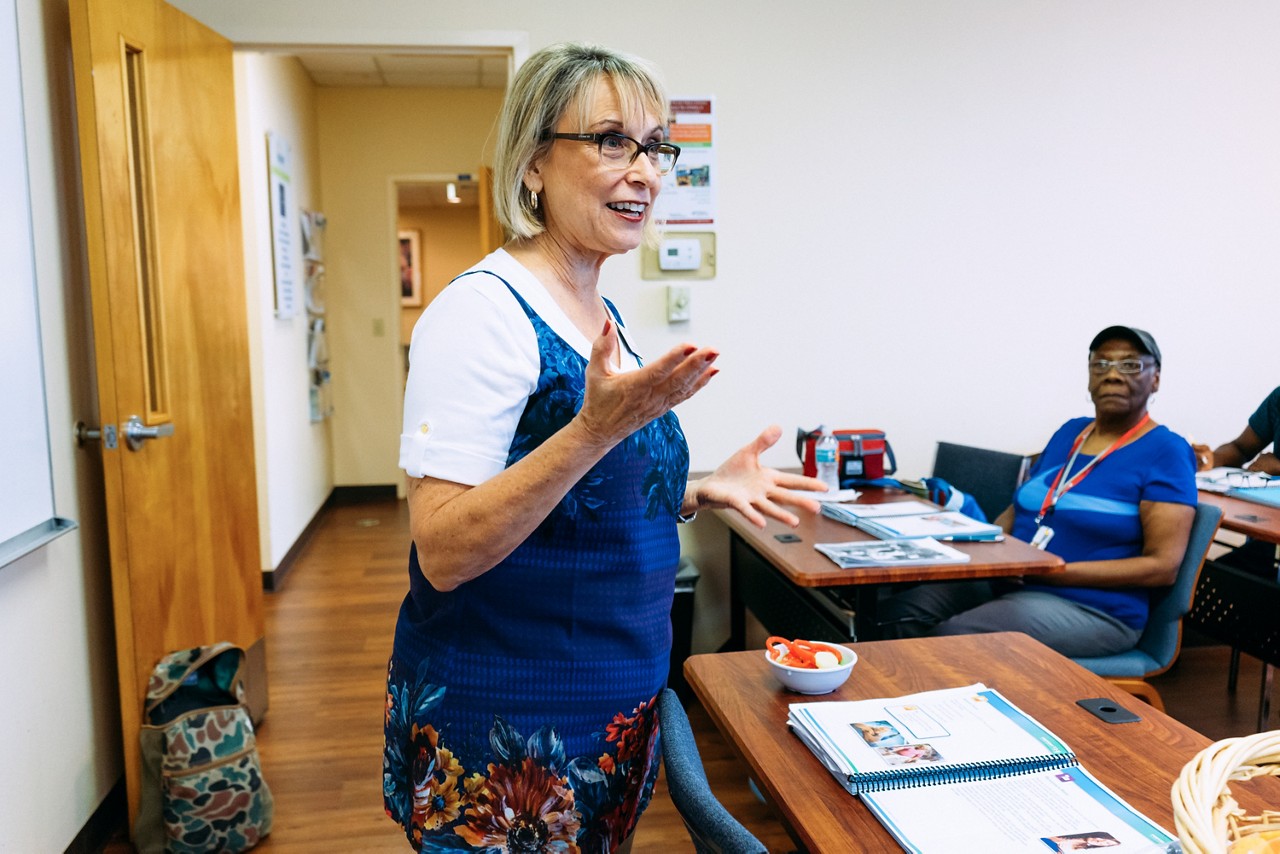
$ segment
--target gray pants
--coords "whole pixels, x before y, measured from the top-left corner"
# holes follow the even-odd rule
[[[1109,655],[1133,649],[1141,633],[1102,612],[1073,602],[1043,590],[1015,590],[996,597],[987,581],[923,583],[891,596],[879,604],[879,625],[883,638],[895,638],[1017,631],[1024,632],[1067,657],[1089,657]]]

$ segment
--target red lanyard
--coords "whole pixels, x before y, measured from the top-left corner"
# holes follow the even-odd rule
[[[1123,445],[1151,419],[1148,412],[1142,419],[1102,452],[1096,456],[1075,475],[1065,482],[1061,483],[1064,477],[1074,464],[1084,440],[1093,432],[1096,421],[1086,426],[1073,443],[1068,461],[1057,474],[1045,497],[1036,520],[1038,525],[1055,506],[1060,497],[1080,483],[1096,464]]]

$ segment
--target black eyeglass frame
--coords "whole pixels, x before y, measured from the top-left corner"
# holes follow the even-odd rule
[[[681,150],[678,145],[665,141],[658,141],[645,144],[623,134],[615,132],[597,133],[554,133],[550,138],[595,143],[600,156],[604,161],[603,146],[607,139],[625,140],[635,146],[631,157],[623,168],[629,168],[643,151],[653,163],[656,153],[668,151],[672,154],[671,165],[665,171],[658,169],[658,164],[654,161],[654,166],[661,175],[666,175],[674,169]]]

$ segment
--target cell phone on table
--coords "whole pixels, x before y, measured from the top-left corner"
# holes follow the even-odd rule
[[[792,543],[799,542],[802,540],[798,535],[790,533],[781,533],[773,535],[776,540],[782,543]]]
[[[1107,723],[1123,723],[1140,721],[1140,717],[1117,704],[1112,700],[1105,698],[1090,698],[1077,700],[1077,704]]]

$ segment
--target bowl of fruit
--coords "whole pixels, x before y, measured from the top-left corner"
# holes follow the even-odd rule
[[[830,693],[847,681],[858,655],[847,647],[817,641],[789,640],[776,636],[767,638],[765,654],[774,675],[785,688],[798,693],[814,695]]]

